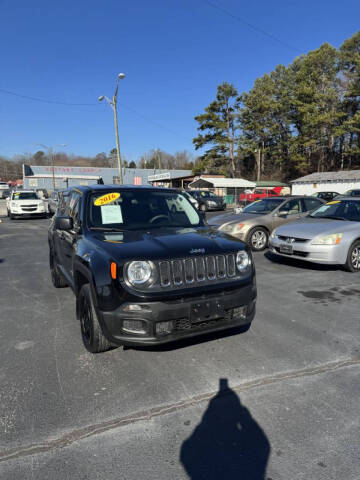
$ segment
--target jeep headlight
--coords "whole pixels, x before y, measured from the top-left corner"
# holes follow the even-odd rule
[[[153,279],[155,272],[155,267],[153,263],[148,261],[133,261],[128,264],[126,271],[127,278],[129,282],[133,285],[143,285],[149,282]]]
[[[18,208],[18,206],[16,202],[11,202],[10,204],[11,208]]]
[[[249,255],[246,251],[238,251],[237,255],[236,256],[236,265],[239,272],[243,272],[249,267],[251,263],[251,259]]]
[[[341,233],[335,233],[333,234],[323,235],[316,238],[310,243],[313,245],[338,245],[340,242],[343,234]]]

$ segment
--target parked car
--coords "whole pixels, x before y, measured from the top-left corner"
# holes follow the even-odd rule
[[[360,272],[360,198],[344,197],[321,206],[309,216],[294,223],[282,226],[273,231],[270,241],[270,248],[273,253],[286,257],[290,257],[321,264],[335,264],[342,265],[351,272]]]
[[[247,203],[264,198],[278,196],[280,195],[284,187],[280,186],[278,187],[273,187],[272,189],[264,188],[257,188],[251,193],[244,193],[240,194],[238,199],[240,203]]]
[[[49,198],[49,194],[47,190],[48,189],[43,188],[39,188],[35,190],[37,194],[40,199],[47,199]]]
[[[275,228],[281,225],[301,218],[325,203],[323,200],[306,196],[290,197],[292,196],[282,196],[280,197],[271,197],[256,201],[243,208],[242,212],[237,214],[235,213],[220,215],[209,220],[209,225],[215,226],[221,231],[235,237],[248,243],[254,251],[259,251],[263,250],[267,247],[269,236]]]
[[[76,187],[63,193],[56,212],[49,227],[50,267],[52,282],[55,287],[70,286],[76,295],[76,310],[85,347],[92,353],[108,350],[112,345],[146,345],[157,344],[238,326],[244,331],[251,325],[255,312],[256,291],[255,274],[251,251],[246,244],[221,232],[215,233],[203,222],[203,217],[182,194],[173,189],[133,186],[98,185],[91,187]],[[173,212],[172,206],[174,202],[182,203],[181,208]]]
[[[51,215],[53,215],[56,211],[58,205],[59,199],[60,194],[61,196],[61,191],[57,190],[53,190],[49,196],[48,201],[48,210]]]
[[[360,189],[352,189],[345,192],[346,193],[341,194],[341,196],[345,196],[360,197]]]
[[[0,198],[5,198],[4,193],[4,192],[9,190],[9,186],[7,182],[0,182]]]
[[[340,194],[336,192],[324,191],[323,192],[319,192],[312,194],[312,197],[320,198],[326,201],[330,201],[335,198],[335,197],[340,195]]]
[[[0,198],[5,199],[7,199],[11,194],[11,190],[9,189],[5,190],[4,188],[4,190],[0,190]]]
[[[29,190],[19,190],[21,191],[14,190],[11,194],[6,200],[8,216],[12,219],[19,217],[32,217],[36,216],[47,217],[47,209],[44,201],[40,199],[37,195],[35,191]]]
[[[182,190],[178,190],[193,206],[197,209],[199,208],[199,204],[197,200],[191,195],[190,194],[188,191],[181,189]]]
[[[200,210],[204,212],[212,210],[226,210],[226,204],[224,198],[216,195],[212,192],[207,190],[189,190],[188,193],[193,196],[198,203]]]

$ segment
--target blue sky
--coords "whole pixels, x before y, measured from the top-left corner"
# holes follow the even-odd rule
[[[36,102],[0,92],[0,155],[11,155],[37,151],[36,143],[51,145],[66,143],[68,153],[90,155],[109,150],[115,145],[112,112],[108,104],[96,102],[100,94],[112,95],[117,73],[124,72],[127,76],[119,85],[119,123],[121,150],[126,157],[135,160],[150,148],[160,148],[171,153],[186,149],[193,152],[192,139],[197,133],[194,118],[214,99],[217,85],[224,81],[233,82],[240,92],[251,88],[255,78],[271,70],[279,63],[288,64],[298,55],[317,48],[326,41],[337,47],[359,29],[360,0],[302,0],[260,0],[253,2],[234,0],[208,0],[221,8],[215,8],[205,0],[101,0],[63,0],[59,2],[40,0],[0,0],[0,88],[23,95],[61,102],[94,104],[87,106],[69,106]]]

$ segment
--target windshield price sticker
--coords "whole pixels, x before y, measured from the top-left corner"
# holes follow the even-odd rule
[[[119,205],[102,205],[101,208],[102,223],[105,225],[106,224],[112,224],[123,223],[123,219],[122,215],[121,206]]]
[[[96,206],[100,206],[109,204],[113,202],[119,198],[121,193],[113,192],[99,197],[94,201],[94,205]]]
[[[325,205],[332,205],[337,204],[342,202],[338,201],[332,201],[330,202],[329,202]]]

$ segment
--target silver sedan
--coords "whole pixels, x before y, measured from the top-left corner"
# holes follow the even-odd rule
[[[323,264],[336,264],[341,265],[351,272],[360,272],[360,198],[338,197],[337,199],[322,206],[304,219],[276,228],[270,236],[270,250],[278,255],[300,259],[311,262]]]

